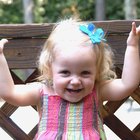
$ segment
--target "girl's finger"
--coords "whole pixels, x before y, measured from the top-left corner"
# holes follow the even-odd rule
[[[136,36],[136,23],[134,22],[132,22],[132,30],[131,28],[132,34],[133,32]]]
[[[9,41],[6,39],[1,39],[0,42],[0,44],[4,44],[3,45]]]
[[[8,40],[6,39],[1,39],[0,42],[0,47],[2,50],[6,42],[7,44]]]

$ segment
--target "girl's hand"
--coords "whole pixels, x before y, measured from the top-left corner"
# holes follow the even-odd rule
[[[3,51],[3,50],[5,43],[9,42],[8,41],[7,39],[1,39],[0,42],[0,53],[4,52]]]
[[[134,21],[132,24],[132,26],[131,31],[128,37],[127,42],[127,46],[138,46],[138,43],[140,35],[140,24],[136,29],[136,25]]]

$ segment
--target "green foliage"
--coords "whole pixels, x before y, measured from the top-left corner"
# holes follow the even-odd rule
[[[0,23],[2,24],[17,23],[23,23],[23,17],[22,19],[23,15],[22,17],[23,13],[22,6],[22,1],[18,0],[14,0],[14,2],[10,4],[2,2],[1,0],[0,3]]]
[[[42,23],[55,22],[61,19],[65,18],[70,17],[73,15],[78,16],[83,20],[95,20],[95,0],[34,0],[34,22],[37,23]],[[6,2],[3,2],[0,0],[0,24],[19,23],[23,23],[23,13],[22,0],[12,0],[14,1],[10,4],[6,4]],[[106,0],[105,2],[106,16],[106,20],[123,19],[125,18],[124,9],[124,1],[120,0],[114,1],[110,0]],[[137,0],[137,13],[139,19],[140,17],[140,0]]]
[[[125,19],[124,6],[124,2],[121,0],[111,1],[113,0],[106,0],[106,19],[108,20],[112,20],[119,19],[117,20]]]
[[[137,4],[136,2],[137,8],[137,18],[140,19],[140,0],[136,0]]]
[[[35,22],[55,22],[59,20],[60,19],[73,16],[77,16],[84,20],[86,20],[93,19],[94,17],[95,2],[92,0],[67,0],[63,1],[59,0],[43,0],[43,1],[41,4],[40,2],[36,0],[35,5],[38,5],[35,8]]]

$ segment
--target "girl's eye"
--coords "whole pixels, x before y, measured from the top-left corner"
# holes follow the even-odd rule
[[[62,76],[69,76],[70,74],[70,72],[66,70],[63,70],[59,72]]]
[[[91,73],[88,71],[84,71],[80,74],[82,74],[82,76],[89,76]]]

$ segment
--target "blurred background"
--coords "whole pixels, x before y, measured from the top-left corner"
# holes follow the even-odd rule
[[[118,0],[116,1],[108,0],[60,0],[0,0],[0,23],[3,24],[16,23],[14,24],[21,23],[42,23],[55,22],[63,18],[66,18],[71,16],[72,15],[77,15],[83,20],[114,20],[131,19],[135,19],[140,18],[140,0]]]
[[[81,20],[86,21],[90,21],[97,20],[95,21],[110,20],[134,20],[140,18],[140,0],[119,0],[115,1],[109,0],[0,0],[0,24],[17,24],[46,23],[50,23],[59,21],[59,20],[73,16],[78,16]],[[115,115],[132,131],[140,121],[140,109],[139,104],[135,102],[132,98],[128,98],[128,100],[116,111]],[[32,128],[38,123],[39,119],[37,112],[31,107],[19,107],[15,112],[10,118],[21,128],[22,128],[25,133],[29,133]],[[31,70],[14,70],[21,79],[25,80],[28,76]],[[112,139],[113,140],[121,140],[106,126],[104,126],[108,140]],[[13,140],[0,126],[0,140]],[[0,108],[4,103],[4,101],[0,99]]]

